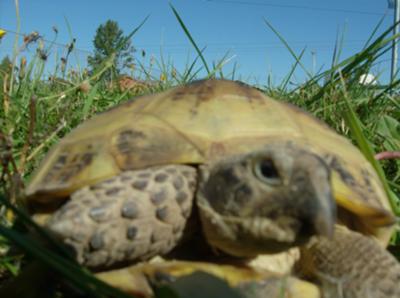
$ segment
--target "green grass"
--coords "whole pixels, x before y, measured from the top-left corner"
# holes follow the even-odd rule
[[[223,66],[229,62],[228,54],[218,61],[207,62],[203,55],[205,49],[200,49],[178,12],[172,7],[178,23],[198,54],[197,58],[188,62],[182,70],[176,69],[171,61],[166,62],[162,55],[156,63],[163,72],[157,79],[140,64],[144,78],[158,82],[150,87],[132,91],[123,91],[118,88],[110,88],[110,83],[101,79],[102,72],[113,67],[113,56],[105,62],[99,72],[89,76],[78,68],[62,73],[58,64],[53,75],[62,79],[50,81],[46,80],[44,71],[47,61],[38,54],[26,65],[20,63],[21,53],[16,45],[12,69],[0,71],[0,94],[0,157],[2,164],[0,175],[1,191],[8,200],[0,204],[0,281],[18,274],[21,261],[25,259],[21,253],[6,257],[5,252],[11,242],[15,243],[24,248],[31,258],[40,260],[78,287],[93,293],[99,292],[115,297],[124,296],[94,279],[92,275],[70,260],[50,251],[45,253],[42,246],[19,231],[10,228],[12,221],[7,206],[11,208],[23,208],[22,196],[23,190],[33,170],[37,168],[47,151],[72,129],[93,115],[136,96],[160,91],[201,78],[200,73],[205,72],[207,78],[214,77],[232,79],[237,79],[236,70],[225,74]],[[394,159],[377,162],[373,157],[376,152],[393,151],[400,151],[400,103],[398,93],[399,80],[382,87],[360,85],[357,80],[361,74],[368,73],[382,55],[389,50],[392,38],[390,28],[378,36],[374,36],[378,30],[378,25],[363,50],[351,57],[341,60],[339,54],[341,50],[339,39],[330,70],[314,75],[302,63],[303,51],[298,55],[273,26],[265,19],[266,30],[272,30],[277,35],[293,57],[293,66],[280,84],[274,85],[268,83],[256,86],[267,94],[277,99],[291,102],[322,119],[340,134],[344,135],[353,141],[373,164],[383,181],[394,212],[399,216],[400,170],[400,161]],[[297,68],[302,69],[308,79],[304,84],[289,88],[291,79]],[[396,233],[393,238],[391,250],[396,254],[400,254],[400,242]],[[16,210],[20,221],[28,225],[32,225],[28,216]],[[143,23],[131,32],[131,36],[140,29]]]

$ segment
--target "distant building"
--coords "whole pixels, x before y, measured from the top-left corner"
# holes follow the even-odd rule
[[[135,93],[139,93],[156,85],[156,82],[139,80],[131,77],[127,75],[121,75],[117,80],[116,82],[112,81],[108,86],[109,89],[113,89],[118,88],[122,91],[127,91],[127,90]]]

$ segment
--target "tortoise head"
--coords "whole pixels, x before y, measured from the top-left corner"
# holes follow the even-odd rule
[[[336,207],[332,192],[330,169],[323,160],[315,154],[289,143],[285,144],[271,144],[264,150],[223,160],[214,165],[210,166],[203,179],[198,196],[198,203],[205,236],[211,245],[227,253],[237,256],[248,257],[263,253],[273,253],[282,251],[294,246],[304,244],[312,235],[319,235],[331,237],[336,219]]]

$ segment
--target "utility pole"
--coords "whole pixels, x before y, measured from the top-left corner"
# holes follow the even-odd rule
[[[391,74],[391,81],[392,83],[395,79],[395,78],[397,71],[398,48],[398,38],[395,38],[392,43],[392,53]],[[394,24],[396,24],[393,29],[393,35],[397,35],[399,32],[400,11],[400,0],[393,0],[394,4]]]

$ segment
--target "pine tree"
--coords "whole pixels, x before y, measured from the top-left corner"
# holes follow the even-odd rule
[[[133,54],[135,50],[131,43],[131,41],[128,37],[124,36],[123,30],[119,28],[118,23],[112,20],[108,20],[97,28],[93,42],[94,46],[94,52],[93,56],[89,56],[88,59],[89,70],[93,72],[97,71],[102,65],[102,63],[112,55],[115,54],[115,58],[113,68],[104,73],[104,79],[110,80],[113,74],[120,75],[123,69],[132,64],[134,59]]]

